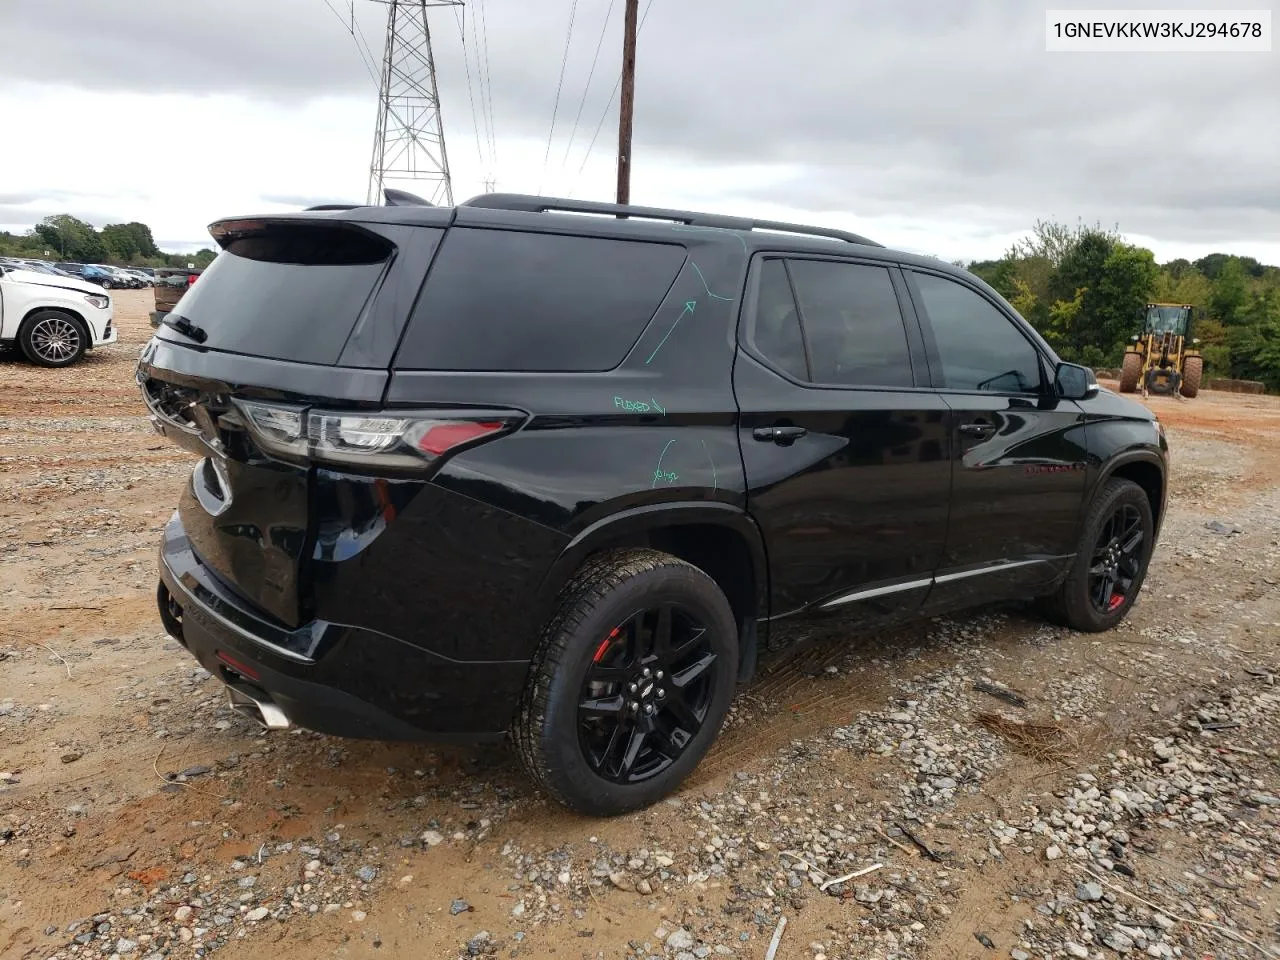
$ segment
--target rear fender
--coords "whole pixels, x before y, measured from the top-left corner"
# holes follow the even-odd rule
[[[591,554],[613,547],[664,547],[664,542],[693,526],[713,526],[735,535],[745,544],[752,582],[751,595],[730,599],[739,618],[744,664],[753,660],[749,647],[755,636],[755,622],[768,616],[769,579],[767,557],[762,536],[756,524],[746,512],[729,504],[703,501],[699,502],[672,502],[633,507],[605,517],[582,530],[568,543],[542,580],[539,591],[539,623],[545,623],[553,616],[560,592]]]

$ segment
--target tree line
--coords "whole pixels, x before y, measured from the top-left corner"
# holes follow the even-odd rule
[[[1126,342],[1141,330],[1143,310],[1148,302],[1188,304],[1196,308],[1190,336],[1200,339],[1208,376],[1262,381],[1270,392],[1280,390],[1280,267],[1262,264],[1254,258],[1214,253],[1192,262],[1182,258],[1158,265],[1151,251],[1125,241],[1118,231],[1080,224],[1073,226],[1039,220],[1028,237],[1018,241],[1001,259],[959,263],[994,287],[1050,342],[1063,359],[1097,368],[1119,367]]]
[[[199,268],[205,268],[216,257],[213,248],[204,248],[194,254],[166,253],[158,248],[148,225],[140,222],[109,224],[100,229],[67,213],[46,218],[22,235],[0,231],[0,256],[47,259],[85,263],[99,263],[117,266],[182,267],[192,262]]]

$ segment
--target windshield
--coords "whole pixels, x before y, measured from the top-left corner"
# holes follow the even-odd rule
[[[1178,335],[1185,335],[1189,312],[1188,308],[1181,306],[1150,306],[1147,312],[1146,327],[1149,332],[1160,334],[1167,333]]]

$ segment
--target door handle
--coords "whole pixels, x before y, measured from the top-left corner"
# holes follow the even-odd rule
[[[807,429],[800,426],[774,426],[772,427],[758,427],[753,430],[753,438],[758,441],[765,442],[771,442],[785,446],[806,435]]]
[[[987,436],[995,431],[995,425],[985,422],[982,421],[963,424],[958,428],[960,433],[968,436],[983,437]]]

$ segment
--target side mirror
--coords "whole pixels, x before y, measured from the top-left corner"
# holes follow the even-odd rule
[[[1089,367],[1063,362],[1058,365],[1055,372],[1055,381],[1059,395],[1064,399],[1083,400],[1098,394],[1099,388],[1094,372]]]

